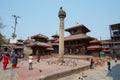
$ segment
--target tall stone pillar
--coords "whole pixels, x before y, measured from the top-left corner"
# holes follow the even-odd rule
[[[64,12],[61,6],[58,14],[59,19],[60,17],[60,21],[59,34],[59,57],[58,61],[60,62],[64,62],[64,19],[66,16],[65,10]]]

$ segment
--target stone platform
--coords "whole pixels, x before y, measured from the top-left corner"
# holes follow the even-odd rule
[[[16,79],[19,80],[58,80],[56,79],[60,78],[76,73],[78,73],[85,70],[89,69],[89,63],[90,65],[89,61],[77,59],[71,59],[65,58],[65,63],[59,63],[57,60],[57,58],[49,58],[47,59],[41,59],[39,63],[35,61],[37,60],[35,59],[34,58],[33,66],[33,70],[29,70],[28,67],[28,62],[27,58],[26,60],[20,60],[18,64],[18,68],[15,69],[15,70],[17,74]]]

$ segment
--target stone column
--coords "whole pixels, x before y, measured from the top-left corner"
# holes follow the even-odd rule
[[[65,10],[64,12],[61,6],[59,13],[58,14],[58,15],[60,19],[60,23],[59,32],[59,57],[58,61],[60,62],[64,62],[64,19],[66,16]]]

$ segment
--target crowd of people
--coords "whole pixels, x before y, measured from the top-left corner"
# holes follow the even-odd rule
[[[12,53],[10,53],[6,50],[2,53],[1,58],[2,63],[3,61],[3,70],[6,70],[7,68],[7,66],[10,62],[12,69],[13,67],[13,69],[17,67],[18,62],[18,58],[21,58],[20,55],[21,54],[16,51],[12,51]],[[28,65],[29,63],[28,69],[31,70],[32,70],[33,59],[33,55],[31,53],[28,58]],[[41,57],[40,53],[37,53],[36,58],[37,62],[40,62],[40,57]]]

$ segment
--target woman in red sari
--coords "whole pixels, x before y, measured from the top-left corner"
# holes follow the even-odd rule
[[[5,54],[3,58],[3,70],[6,70],[6,68],[9,62],[9,58],[7,54]]]

